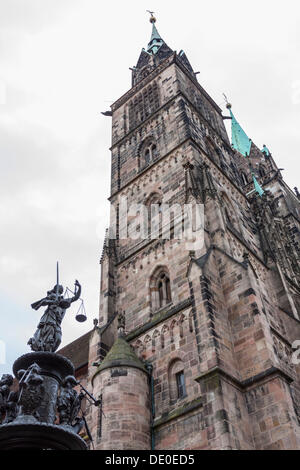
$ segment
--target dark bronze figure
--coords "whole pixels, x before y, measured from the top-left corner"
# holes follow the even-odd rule
[[[13,378],[12,376],[8,374],[4,374],[1,379],[0,382],[0,418],[6,411],[8,399],[10,392],[10,387],[12,386],[13,382]]]
[[[44,312],[34,335],[29,341],[32,351],[21,356],[14,362],[13,371],[18,383],[14,384],[12,375],[3,375],[0,379],[0,450],[40,450],[44,449],[63,450],[86,450],[88,446],[83,438],[79,434],[84,425],[88,436],[92,442],[92,437],[88,429],[86,421],[81,409],[81,403],[83,398],[99,407],[99,403],[74,377],[75,371],[74,366],[70,360],[60,354],[55,353],[61,342],[61,324],[67,310],[73,302],[79,299],[81,294],[81,287],[78,281],[75,282],[75,291],[71,293],[71,298],[65,298],[63,286],[59,283],[59,270],[57,262],[57,276],[56,283],[53,289],[48,291],[45,297],[32,304],[32,308],[36,310],[45,306]],[[86,318],[82,300],[81,307],[76,317],[79,322]],[[76,385],[81,389],[80,393],[73,389]]]
[[[38,419],[37,409],[42,402],[45,393],[45,389],[43,384],[44,380],[41,374],[41,369],[38,365],[34,363],[26,370],[20,370],[18,374],[19,382],[19,396],[18,400],[19,410],[19,415],[31,415]]]
[[[59,413],[60,425],[68,425],[73,427],[74,431],[78,433],[81,429],[84,423],[83,419],[78,416],[78,414],[81,408],[81,402],[84,397],[83,391],[78,394],[73,387],[79,384],[78,383],[74,376],[67,376],[64,381],[61,389],[60,394],[57,400],[57,408]]]
[[[32,304],[32,308],[36,310],[45,305],[47,308],[40,321],[33,337],[28,342],[28,343],[33,351],[42,351],[55,352],[58,348],[61,342],[62,333],[61,330],[61,324],[67,310],[71,305],[74,302],[80,298],[81,292],[81,284],[76,279],[75,284],[75,295],[69,299],[64,298],[63,293],[63,286],[58,284],[51,290],[47,292],[47,296],[44,298]]]
[[[6,424],[14,421],[17,417],[19,408],[18,403],[18,392],[13,392],[12,390],[9,395],[7,401],[6,407],[5,418],[2,424]]]

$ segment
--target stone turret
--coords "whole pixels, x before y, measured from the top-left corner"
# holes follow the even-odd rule
[[[94,441],[96,449],[103,449],[126,450],[130,449],[145,450],[150,449],[150,391],[148,374],[144,364],[138,358],[131,347],[121,335],[115,342],[94,375],[92,381],[94,393],[102,398],[102,409],[99,413],[97,429],[94,430]]]

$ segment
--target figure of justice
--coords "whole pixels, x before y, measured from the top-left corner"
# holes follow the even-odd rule
[[[33,351],[55,352],[61,343],[62,335],[61,324],[67,310],[71,305],[71,304],[79,299],[81,300],[81,304],[77,313],[76,318],[77,321],[82,322],[86,320],[86,315],[83,302],[80,298],[81,294],[81,286],[77,279],[75,282],[75,286],[74,293],[67,288],[65,294],[63,286],[59,284],[59,266],[57,261],[57,281],[53,289],[47,292],[47,296],[38,301],[33,303],[31,306],[35,311],[42,307],[47,307],[39,322],[37,329],[33,337],[29,339],[28,343]],[[70,291],[74,295],[71,297],[67,297]]]

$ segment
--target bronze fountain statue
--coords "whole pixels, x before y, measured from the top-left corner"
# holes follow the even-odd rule
[[[64,290],[62,285],[56,284],[53,289],[47,292],[47,296],[31,305],[33,309],[37,310],[41,307],[47,306],[47,308],[42,316],[34,335],[28,342],[28,343],[33,351],[44,351],[55,352],[58,348],[61,342],[62,333],[61,330],[61,324],[67,310],[71,305],[71,304],[79,299],[81,294],[81,284],[76,280],[75,283],[75,296],[69,299],[65,299],[63,295]]]
[[[62,335],[61,324],[67,309],[81,297],[81,284],[75,280],[75,290],[71,298],[65,298],[63,286],[59,282],[58,263],[57,265],[57,282],[53,289],[47,292],[47,296],[32,304],[33,309],[37,310],[42,307],[46,307],[34,335],[28,342],[32,351],[18,358],[13,365],[13,371],[16,379],[6,373],[0,380],[0,450],[9,449],[21,449],[86,450],[88,446],[79,434],[85,426],[85,433],[92,443],[92,439],[81,406],[82,399],[86,398],[92,405],[99,406],[101,401],[95,399],[76,379],[74,367],[71,361],[62,355],[55,353],[61,342]],[[81,306],[83,313],[75,315],[78,321],[84,321],[86,318],[82,300]],[[77,386],[81,387],[79,393],[73,388]]]

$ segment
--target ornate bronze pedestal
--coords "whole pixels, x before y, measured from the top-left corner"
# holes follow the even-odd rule
[[[77,434],[83,426],[82,418],[77,417],[82,397],[73,388],[76,383],[74,376],[74,368],[72,363],[64,357],[54,353],[41,351],[26,354],[15,361],[13,368],[14,374],[18,381],[18,390],[10,392],[11,376],[4,376],[0,383],[0,406],[3,418],[0,428],[0,450],[28,449],[75,450],[87,450],[86,442]]]

